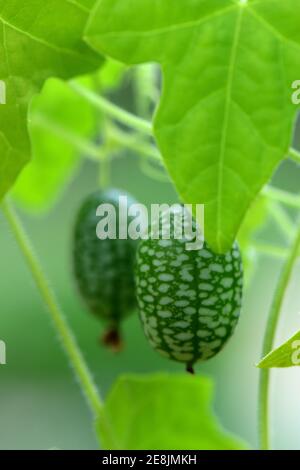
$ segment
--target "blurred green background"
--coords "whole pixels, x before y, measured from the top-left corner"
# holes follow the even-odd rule
[[[35,285],[4,219],[0,215],[1,269],[0,293],[1,297],[0,338],[7,344],[7,366],[0,366],[0,449],[96,449],[97,445],[88,408],[75,381]],[[118,375],[129,372],[144,373],[155,371],[182,372],[182,366],[162,358],[151,349],[144,337],[137,314],[132,315],[124,324],[126,347],[122,354],[114,355],[98,346],[103,326],[87,312],[78,295],[72,277],[71,248],[72,229],[76,212],[83,198],[98,187],[98,171],[94,162],[84,162],[56,205],[44,215],[30,216],[19,210],[47,274],[104,396]],[[247,440],[253,447],[257,447],[257,407],[258,371],[254,365],[259,360],[265,324],[281,263],[266,256],[261,256],[253,278],[246,291],[241,319],[235,334],[223,352],[205,364],[197,366],[197,373],[211,376],[215,381],[215,411],[226,428]],[[298,367],[288,370],[272,371],[272,416],[273,446],[282,449],[300,449],[299,428],[300,406],[300,375]],[[141,171],[136,157],[128,152],[112,163],[112,185],[129,190],[142,204],[176,202],[176,195],[171,185],[151,179]],[[277,338],[278,345],[300,328],[300,303],[299,292],[300,272],[296,271],[288,293]],[[273,183],[292,192],[299,189],[300,169],[287,161],[279,168]],[[263,236],[272,239],[274,230],[270,224]]]

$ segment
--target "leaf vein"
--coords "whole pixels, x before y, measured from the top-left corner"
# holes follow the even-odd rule
[[[218,202],[217,206],[216,231],[217,242],[221,247],[220,240],[222,229],[222,216],[221,212],[222,208],[221,199],[222,201],[223,179],[223,172],[226,148],[227,136],[228,129],[229,125],[230,110],[233,81],[235,65],[237,57],[237,53],[238,45],[240,34],[243,15],[243,8],[241,8],[238,15],[236,23],[235,31],[230,58],[228,72],[227,88],[226,93],[224,117],[223,127],[220,148],[220,155],[218,177],[218,181],[217,198]]]
[[[257,11],[250,7],[248,7],[249,13],[255,18],[271,32],[281,43],[285,43],[294,47],[298,49],[300,49],[300,44],[293,40],[288,38],[281,33],[270,23],[267,20],[257,13]]]
[[[63,48],[55,45],[48,42],[43,39],[33,35],[27,31],[21,29],[6,20],[2,17],[0,15],[0,22],[2,22],[3,26],[6,26],[22,35],[27,37],[33,41],[38,43],[59,53],[63,53],[64,54],[82,59],[82,55],[75,52],[69,49]]]
[[[198,20],[183,23],[179,23],[167,26],[167,27],[148,30],[146,31],[136,31],[128,30],[116,31],[102,32],[101,35],[102,37],[113,36],[113,37],[127,35],[137,35],[143,37],[168,33],[173,31],[177,32],[186,29],[193,29],[208,22],[217,17],[222,16],[230,12],[238,9],[238,5],[234,4],[229,6]]]

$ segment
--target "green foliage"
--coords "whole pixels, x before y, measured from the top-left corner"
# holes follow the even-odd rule
[[[263,358],[257,367],[264,368],[283,368],[296,366],[300,366],[300,330],[291,338],[286,342]]]
[[[248,211],[243,223],[240,229],[238,238],[241,248],[247,250],[251,246],[251,242],[253,242],[258,231],[266,220],[268,216],[269,200],[264,195],[259,195],[256,199],[252,204]]]
[[[243,256],[243,260],[246,282],[247,285],[251,280],[255,270],[257,262],[257,254],[253,244],[255,237],[268,217],[269,203],[268,199],[264,195],[259,195],[253,202],[249,209],[238,234],[238,240]]]
[[[25,0],[0,0],[2,32],[0,39],[1,63],[0,76],[7,88],[7,104],[0,106],[0,200],[15,183],[13,194],[16,200],[30,210],[43,210],[52,203],[84,157],[106,164],[106,156],[127,147],[143,155],[142,169],[157,180],[161,175],[153,162],[161,164],[161,158],[152,141],[153,129],[165,163],[183,203],[205,203],[205,229],[207,242],[201,250],[189,251],[173,240],[149,240],[141,242],[137,270],[137,289],[143,328],[152,346],[164,356],[186,363],[189,369],[198,360],[208,359],[220,351],[233,332],[238,319],[242,295],[242,272],[239,248],[232,244],[238,232],[248,274],[253,271],[256,249],[285,257],[287,251],[280,247],[255,244],[255,237],[269,210],[288,240],[294,232],[294,226],[279,205],[268,202],[270,198],[298,208],[300,199],[271,188],[261,196],[260,191],[288,151],[297,107],[291,102],[292,83],[300,73],[300,12],[297,0],[163,0]],[[20,222],[6,200],[2,208],[51,315],[79,382],[98,421],[97,427],[100,443],[108,449],[242,449],[246,446],[221,428],[210,408],[212,383],[200,377],[158,375],[147,377],[126,376],[119,379],[102,408],[102,402],[87,366],[44,275]],[[119,193],[101,192],[88,199],[81,209],[75,229],[74,263],[78,285],[89,309],[111,327],[105,339],[110,346],[117,347],[119,323],[135,306],[133,267],[137,243],[127,240],[106,240],[100,243],[95,234],[95,209],[101,203],[116,203]],[[129,65],[152,64],[132,70],[136,109],[143,119],[132,115],[99,95],[119,83],[124,65],[111,61],[99,71],[103,59],[88,47]],[[264,341],[264,354],[271,349],[283,299],[299,251],[300,232],[288,254],[274,299]],[[260,368],[300,366],[300,336],[300,332],[261,360]],[[269,372],[264,370],[260,382],[260,419],[262,447],[268,448],[268,394]],[[157,64],[162,68],[163,90],[153,127],[147,120],[159,98]],[[30,140],[33,159],[20,176],[20,171],[29,160]],[[299,163],[299,153],[293,149],[289,154]],[[136,130],[128,134],[122,127]]]
[[[64,0],[28,0],[20,6],[19,0],[0,0],[2,32],[0,40],[0,49],[2,59],[0,69],[0,77],[6,84],[7,95],[6,99],[7,104],[0,107],[0,165],[1,169],[0,192],[0,198],[9,190],[20,171],[29,159],[30,152],[27,128],[27,115],[29,103],[34,94],[38,92],[47,78],[53,76],[61,77],[65,79],[94,70],[100,65],[100,58],[90,50],[81,38],[90,10],[94,4],[94,0],[79,0],[75,2]]]
[[[96,131],[96,114],[87,102],[77,94],[64,82],[57,79],[50,79],[46,84],[41,94],[35,97],[31,105],[29,121],[29,128],[32,146],[32,161],[26,166],[18,179],[13,191],[16,200],[30,209],[39,210],[50,204],[55,198],[60,190],[71,177],[79,162],[81,154],[86,154],[91,152],[88,139],[94,136]]]
[[[188,0],[184,2],[143,0],[119,0],[117,5],[110,0],[102,0],[93,11],[86,33],[87,41],[96,50],[129,64],[134,64],[155,61],[161,64],[164,78],[163,92],[159,108],[155,118],[155,134],[168,169],[183,200],[190,203],[204,203],[206,207],[206,235],[208,243],[215,251],[226,252],[231,246],[248,207],[288,151],[296,110],[289,92],[292,83],[300,72],[300,43],[299,28],[300,14],[298,0],[267,0],[242,2],[229,0]]]
[[[196,449],[203,450],[215,449],[219,450],[246,449],[245,443],[231,435],[222,428],[211,409],[211,405],[213,389],[212,383],[208,378],[183,375],[156,374],[149,376],[137,376],[133,375],[120,377],[107,398],[102,415],[97,423],[97,427],[101,446],[105,449],[115,450],[119,449],[136,450],[187,450]]]
[[[25,168],[19,177],[13,191],[16,200],[30,210],[44,210],[54,201],[65,185],[71,178],[78,166],[82,156],[99,160],[101,155],[101,146],[93,143],[93,141],[100,131],[103,123],[102,115],[85,99],[73,90],[69,83],[56,79],[51,79],[46,82],[40,95],[34,98],[30,108],[29,123],[29,129],[31,140],[32,160]],[[90,90],[94,90],[98,92],[111,89],[118,85],[122,75],[123,67],[119,64],[109,60],[100,70],[93,74],[76,79],[76,83]]]

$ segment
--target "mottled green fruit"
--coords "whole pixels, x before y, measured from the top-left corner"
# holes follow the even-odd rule
[[[81,294],[91,312],[108,323],[112,330],[107,337],[108,342],[118,341],[115,335],[121,320],[127,315],[132,312],[136,304],[134,280],[134,266],[137,246],[137,242],[129,239],[109,239],[101,240],[97,237],[96,228],[102,217],[95,215],[100,204],[110,204],[115,208],[117,233],[118,238],[119,216],[119,196],[126,196],[129,206],[136,201],[129,195],[116,189],[111,189],[104,191],[98,191],[87,198],[80,209],[76,221],[74,233],[73,253],[75,277]],[[131,218],[127,217],[129,223]]]
[[[163,240],[160,226],[160,240],[145,240],[140,243],[137,256],[136,279],[137,293],[140,315],[145,333],[152,347],[164,356],[187,364],[188,369],[192,370],[192,365],[198,361],[203,361],[213,357],[222,349],[234,330],[239,318],[242,299],[243,274],[241,257],[238,245],[234,244],[232,250],[224,255],[215,254],[205,243],[202,249],[191,251],[187,250],[186,239],[174,239],[174,225],[178,224],[174,218],[174,211],[161,217],[164,229],[171,227],[171,236],[169,240]],[[196,229],[196,224],[194,220],[191,225]]]

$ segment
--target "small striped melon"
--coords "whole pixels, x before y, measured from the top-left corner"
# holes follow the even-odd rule
[[[202,249],[188,251],[185,238],[178,239],[174,238],[174,228],[178,220],[174,218],[175,211],[171,210],[168,215],[162,214],[159,229],[159,239],[152,239],[144,240],[140,243],[137,256],[136,277],[137,296],[140,316],[145,333],[152,347],[164,356],[173,360],[185,363],[188,370],[192,371],[193,364],[213,357],[221,350],[233,333],[239,318],[242,300],[243,273],[241,255],[236,243],[226,255],[215,254],[205,242]],[[166,232],[166,224],[169,224],[171,239],[163,239],[161,234]],[[192,220],[193,228],[196,229],[196,222]]]
[[[98,240],[96,233],[96,228],[100,219],[96,214],[97,207],[102,204],[110,204],[115,208],[117,230],[119,223],[119,196],[127,196],[128,206],[136,202],[131,196],[116,189],[109,189],[104,191],[100,190],[87,197],[80,208],[75,225],[73,245],[73,260],[76,283],[83,298],[89,310],[109,326],[108,332],[104,339],[105,343],[115,349],[120,347],[119,328],[121,320],[132,312],[136,306],[136,302],[134,278],[134,268],[137,246],[137,242],[129,239],[112,239]],[[127,221],[130,222],[130,216]]]

